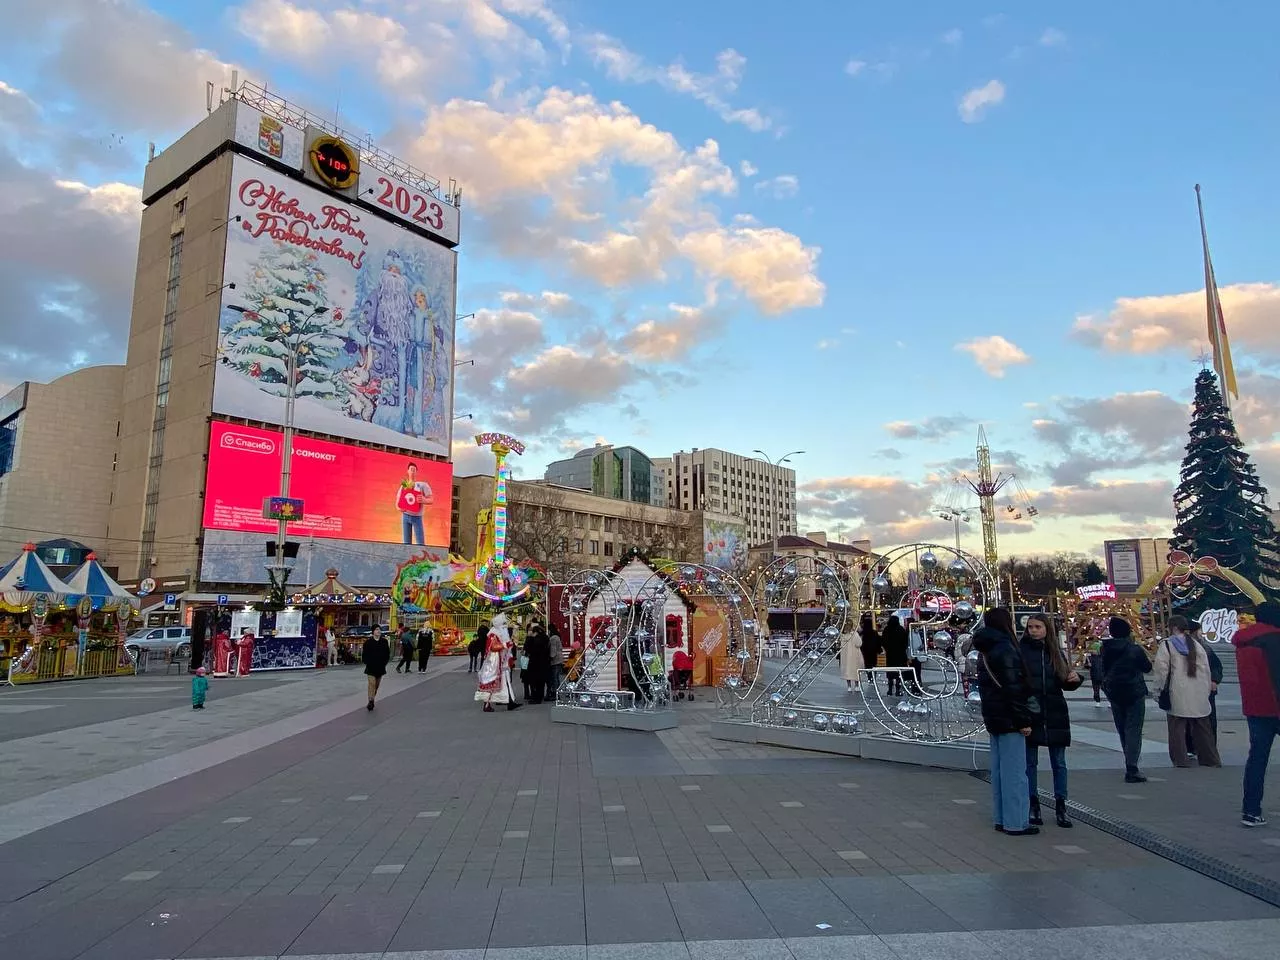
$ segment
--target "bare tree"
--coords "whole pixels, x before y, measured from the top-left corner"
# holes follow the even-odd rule
[[[569,546],[572,531],[572,516],[566,505],[566,499],[561,492],[550,490],[522,490],[522,499],[508,505],[507,552],[512,559],[533,561],[543,567],[552,581],[561,582],[568,577],[571,568]]]

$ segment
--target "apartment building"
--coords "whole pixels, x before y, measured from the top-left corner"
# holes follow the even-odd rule
[[[695,448],[673,454],[670,460],[656,461],[666,473],[668,505],[686,511],[705,510],[738,518],[745,524],[747,541],[750,545],[770,542],[774,536],[794,535],[797,529],[795,471],[785,466],[775,466],[763,460],[713,448]]]

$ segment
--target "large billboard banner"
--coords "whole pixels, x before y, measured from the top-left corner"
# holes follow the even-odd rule
[[[289,524],[291,538],[323,538],[448,547],[452,485],[451,464],[299,436],[294,436],[290,496],[304,500],[304,519]],[[274,535],[278,523],[263,518],[263,501],[278,494],[283,454],[283,436],[280,432],[215,421],[211,428],[203,522],[205,529]]]
[[[704,564],[736,574],[746,571],[747,553],[745,535],[745,524],[740,521],[711,517],[704,514]]]
[[[1122,591],[1136,590],[1143,580],[1138,541],[1107,541],[1105,545],[1108,576],[1109,582]]]
[[[234,159],[213,408],[217,414],[283,424],[290,355],[295,355],[296,428],[449,457],[452,423],[456,253],[433,241],[239,155]]]

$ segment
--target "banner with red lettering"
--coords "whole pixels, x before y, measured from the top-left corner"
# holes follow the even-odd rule
[[[294,421],[297,428],[449,457],[452,420],[456,253],[409,229],[239,155],[233,163],[213,410],[223,415],[283,424],[288,380],[291,370],[297,396]]]

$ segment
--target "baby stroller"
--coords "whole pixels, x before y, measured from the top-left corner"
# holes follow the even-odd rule
[[[676,652],[672,659],[672,669],[669,675],[669,682],[674,695],[674,699],[679,700],[687,699],[691,701],[695,699],[692,689],[693,670],[694,662],[693,657],[688,653],[683,650]]]

